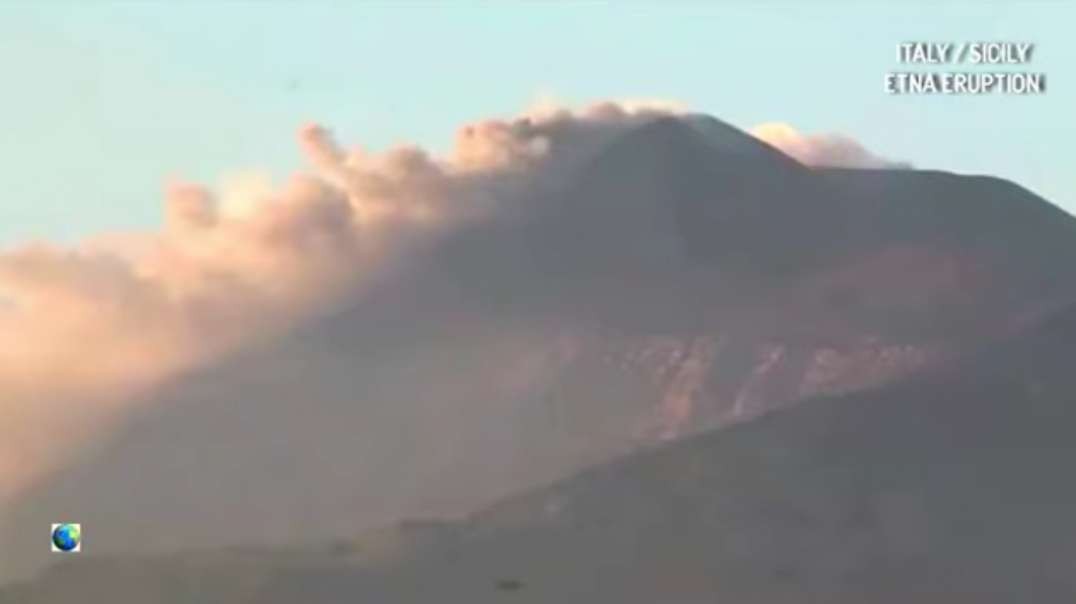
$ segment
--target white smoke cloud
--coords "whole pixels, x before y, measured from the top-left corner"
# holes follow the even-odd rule
[[[787,123],[771,122],[754,127],[749,131],[755,137],[771,145],[804,164],[814,167],[868,168],[910,168],[908,163],[896,162],[874,155],[855,140],[839,134],[802,134]]]
[[[169,183],[164,200],[164,223],[159,229],[98,235],[72,247],[33,243],[0,253],[0,489],[0,502],[58,465],[120,415],[143,390],[199,364],[210,362],[256,338],[266,337],[361,294],[416,250],[455,226],[482,218],[524,191],[564,182],[581,161],[623,130],[655,116],[680,113],[682,107],[664,102],[601,103],[575,111],[544,102],[516,118],[487,120],[460,128],[452,152],[437,158],[418,148],[404,145],[380,154],[342,148],[325,128],[311,124],[299,130],[299,143],[311,168],[276,186],[261,173],[239,173],[216,191],[192,183]],[[771,124],[757,129],[754,134],[810,165],[888,165],[848,139],[799,135],[789,127]]]
[[[415,249],[456,225],[479,218],[536,181],[558,179],[568,163],[625,127],[667,110],[641,106],[604,103],[578,111],[543,107],[516,119],[483,121],[460,129],[453,152],[439,159],[418,148],[404,146],[378,154],[340,148],[327,130],[314,124],[301,128],[298,139],[311,168],[275,188],[267,177],[249,173],[238,176],[217,192],[191,183],[170,183],[164,199],[164,224],[157,230],[99,235],[73,247],[34,243],[0,253],[0,444],[0,502],[63,461],[107,425],[140,391],[201,363],[209,362],[251,340],[285,328],[357,295]]]

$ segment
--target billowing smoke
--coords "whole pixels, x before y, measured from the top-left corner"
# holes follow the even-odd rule
[[[910,168],[908,163],[896,162],[874,155],[855,140],[839,134],[803,134],[788,124],[777,122],[770,122],[752,128],[750,133],[806,165],[816,167],[869,168]]]
[[[680,111],[677,107],[650,103],[602,103],[577,111],[544,105],[516,118],[487,120],[461,128],[452,153],[437,158],[416,147],[402,146],[380,153],[340,148],[326,129],[313,124],[300,129],[299,141],[311,167],[276,187],[267,176],[244,174],[215,191],[190,183],[171,183],[166,190],[162,228],[143,232],[104,234],[72,248],[38,243],[0,253],[0,419],[0,501],[7,498],[89,442],[146,389],[178,373],[213,360],[257,338],[266,338],[299,322],[363,295],[371,286],[445,232],[488,215],[526,193],[564,183],[578,165],[618,133],[654,116]],[[845,138],[804,137],[785,127],[768,125],[755,134],[810,165],[888,165]]]
[[[564,179],[567,168],[616,132],[666,110],[605,103],[579,111],[543,107],[515,119],[485,121],[461,128],[453,151],[446,157],[433,157],[419,148],[405,146],[378,153],[341,149],[322,126],[302,127],[298,138],[312,169],[295,175],[281,186],[273,186],[267,177],[244,175],[216,191],[190,183],[170,183],[164,198],[164,226],[154,231],[101,235],[72,248],[37,242],[0,253],[0,415],[0,500],[5,499],[86,443],[141,391],[168,377],[214,359],[254,339],[265,337],[362,294],[376,281],[446,230],[486,215],[537,182]]]

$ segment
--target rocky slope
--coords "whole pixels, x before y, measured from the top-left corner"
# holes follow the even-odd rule
[[[65,601],[76,593],[99,602],[338,602],[344,600],[399,602],[703,602],[960,603],[1065,602],[1076,596],[1073,562],[1076,557],[1076,490],[1064,477],[1076,452],[1076,384],[1070,360],[1076,351],[1076,310],[1063,311],[1025,334],[992,344],[976,354],[879,389],[814,400],[749,422],[643,452],[507,499],[459,521],[412,523],[319,549],[204,553],[152,558],[86,558],[56,567],[37,581],[0,592],[0,601],[28,603]]]
[[[352,593],[376,595],[397,602],[430,602],[428,593],[450,602],[504,601],[498,586],[508,577],[519,587],[513,598],[524,602],[806,602],[1064,602],[1076,596],[1072,567],[1076,549],[1075,488],[1062,478],[1076,450],[1071,437],[1076,424],[1076,385],[1069,362],[1076,344],[1076,309],[1068,309],[1020,338],[996,344],[965,360],[879,390],[817,400],[750,423],[635,456],[509,500],[472,517],[459,532],[384,578],[351,577]],[[309,576],[297,571],[280,582],[300,584]],[[273,586],[262,593],[271,602]]]

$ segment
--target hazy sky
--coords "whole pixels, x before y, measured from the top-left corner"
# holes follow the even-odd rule
[[[775,119],[809,132],[836,131],[851,135],[876,152],[924,167],[1007,176],[1071,210],[1076,210],[1076,171],[1069,146],[1076,137],[1074,2],[882,3],[783,1],[731,3],[673,2],[478,4],[458,0],[439,3],[299,2],[16,2],[0,2],[0,191],[0,245],[38,238],[69,241],[98,231],[156,224],[161,216],[161,187],[172,176],[214,184],[237,171],[262,168],[282,176],[300,165],[294,132],[312,119],[333,128],[341,142],[377,148],[405,140],[444,149],[461,123],[494,115],[511,115],[544,96],[572,103],[610,98],[670,98],[745,128]],[[1048,73],[1049,91],[1038,97],[890,97],[883,94],[883,73],[896,69],[895,44],[916,39],[939,41],[1014,40],[1038,44],[1032,70]]]

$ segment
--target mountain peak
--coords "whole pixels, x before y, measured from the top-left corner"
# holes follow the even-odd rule
[[[707,156],[713,160],[741,162],[747,160],[765,162],[772,168],[778,166],[784,170],[803,168],[798,162],[775,148],[738,128],[707,114],[691,114],[683,116],[664,116],[645,122],[626,133],[605,152],[616,157],[618,152],[629,149],[662,163],[683,161],[690,156]]]
[[[793,247],[817,247],[804,237],[814,237],[818,231],[810,227],[828,215],[829,197],[821,193],[821,184],[812,171],[756,138],[710,116],[696,116],[660,118],[641,125],[613,141],[581,174],[575,189],[569,193],[573,217],[582,224],[601,225],[607,233],[614,224],[634,249],[642,233],[663,233],[665,240],[675,239],[678,254],[695,262],[723,262],[728,269],[740,259],[764,270],[802,261],[804,255],[797,250],[792,257],[777,257]],[[775,237],[790,245],[770,246]]]
[[[796,160],[769,144],[738,128],[707,114],[690,114],[682,118],[683,123],[696,132],[712,147],[719,152],[757,158],[767,158],[791,165],[801,165]]]

